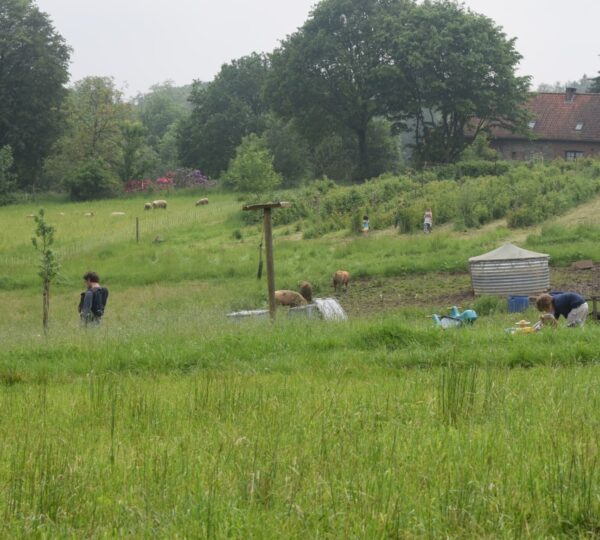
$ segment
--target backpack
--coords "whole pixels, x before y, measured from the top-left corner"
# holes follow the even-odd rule
[[[97,317],[101,317],[104,313],[109,293],[108,289],[104,287],[99,287],[94,289],[93,294],[92,304],[91,311],[93,315]]]

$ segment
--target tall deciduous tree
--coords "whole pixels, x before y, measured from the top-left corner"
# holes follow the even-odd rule
[[[61,130],[61,107],[66,91],[64,86],[68,80],[68,66],[70,51],[63,38],[56,32],[47,15],[43,13],[29,0],[1,0],[0,5],[0,148],[11,145],[20,188],[31,188],[35,186],[44,159]]]
[[[46,161],[46,172],[57,184],[69,178],[86,162],[101,159],[116,176],[123,166],[124,134],[123,126],[134,117],[131,105],[124,103],[121,92],[116,88],[112,78],[104,77],[87,77],[74,85],[69,94],[65,109],[67,117],[65,133],[53,148],[53,156]]]
[[[386,55],[382,75],[387,91],[384,96],[390,115],[402,124],[408,121],[415,134],[416,158],[428,162],[450,162],[456,160],[467,144],[465,134],[471,130],[475,136],[481,129],[491,125],[519,128],[525,124],[526,116],[523,106],[527,98],[529,78],[516,76],[515,70],[521,58],[514,45],[514,39],[508,39],[502,31],[491,19],[471,12],[455,2],[447,0],[435,1],[425,0],[422,4],[414,6],[397,17],[388,18],[381,36]],[[403,88],[403,92],[397,93],[396,88]]]
[[[190,114],[192,106],[188,100],[191,92],[191,85],[180,87],[176,87],[169,81],[160,84],[153,85],[148,93],[138,95],[134,101],[141,121],[147,131],[149,142],[153,148],[157,149],[163,137],[173,124],[184,119]]]
[[[355,174],[356,179],[364,179],[370,175],[368,137],[369,125],[382,109],[380,80],[377,76],[383,54],[380,40],[376,39],[383,17],[402,9],[409,2],[402,0],[324,0],[317,5],[308,21],[294,34],[288,38],[272,56],[272,72],[268,88],[268,94],[277,112],[288,118],[296,118],[299,127],[313,140],[320,140],[332,134],[343,135],[344,130],[355,134],[358,150],[358,163]]]
[[[268,61],[263,55],[253,54],[223,66],[213,81],[207,84],[195,81],[190,99],[193,106],[192,114],[183,121],[178,133],[178,148],[183,165],[201,169],[212,176],[216,176],[227,168],[229,160],[234,156],[235,150],[245,135],[262,132],[264,120],[263,116],[266,111],[263,98],[263,88],[268,68]]]

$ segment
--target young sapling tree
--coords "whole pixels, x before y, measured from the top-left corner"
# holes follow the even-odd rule
[[[54,236],[55,228],[47,223],[44,216],[44,210],[40,209],[38,213],[34,218],[36,224],[35,235],[32,239],[32,243],[34,247],[40,254],[39,268],[38,275],[42,278],[43,296],[43,324],[44,334],[47,335],[48,331],[50,292],[50,284],[57,275],[60,267],[54,252],[51,247],[54,241]]]

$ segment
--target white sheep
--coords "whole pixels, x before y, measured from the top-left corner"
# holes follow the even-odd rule
[[[156,209],[157,208],[167,209],[167,201],[165,200],[156,200],[152,202],[152,207]]]
[[[125,212],[112,212],[111,215],[114,216],[122,216],[126,215]]]
[[[203,205],[207,205],[209,202],[208,198],[202,198],[198,200],[197,200],[195,204],[197,206]]]
[[[152,210],[153,208],[153,204],[150,202],[146,202],[144,205],[144,210]]]

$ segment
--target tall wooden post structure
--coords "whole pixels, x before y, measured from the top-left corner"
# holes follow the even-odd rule
[[[251,204],[243,206],[243,211],[248,211],[263,210],[263,223],[265,240],[266,252],[268,291],[270,318],[274,321],[276,312],[275,295],[275,280],[273,250],[272,225],[272,208],[286,208],[291,207],[291,203],[287,202],[268,202],[270,203]]]

